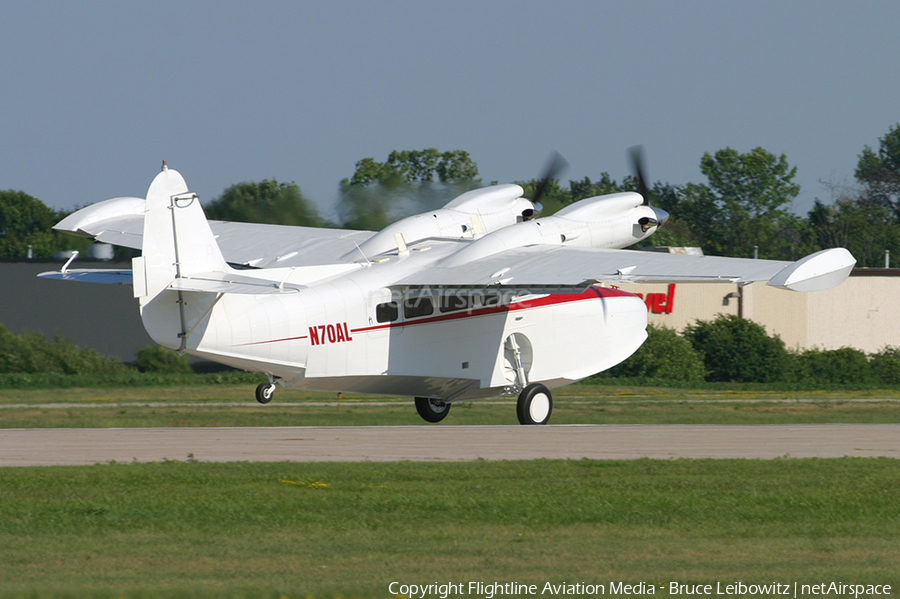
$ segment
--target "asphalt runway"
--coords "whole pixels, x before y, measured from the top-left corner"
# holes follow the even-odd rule
[[[0,466],[90,465],[99,463],[198,459],[207,462],[246,461],[438,461],[546,459],[731,458],[889,457],[900,458],[900,424],[828,424],[820,425],[573,425],[539,426],[396,426],[360,427],[81,429],[0,429]]]

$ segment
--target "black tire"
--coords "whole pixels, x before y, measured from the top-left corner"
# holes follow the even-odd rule
[[[525,387],[519,396],[517,403],[517,416],[521,425],[542,425],[547,423],[552,412],[552,396],[548,388],[536,382]]]
[[[267,404],[272,400],[276,387],[275,383],[262,383],[257,386],[255,393],[257,401],[261,404]]]
[[[435,399],[430,398],[416,397],[415,402],[417,411],[424,420],[431,423],[439,422],[446,417],[450,410],[451,404]]]

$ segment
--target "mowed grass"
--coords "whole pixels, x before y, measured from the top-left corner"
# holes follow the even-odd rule
[[[422,424],[410,398],[382,397],[345,394],[339,400],[337,394],[296,391],[278,389],[272,403],[264,406],[255,403],[252,385],[36,390],[0,390],[0,428],[86,428],[181,426],[331,426]],[[582,384],[555,389],[552,424],[778,424],[803,423],[900,423],[900,393],[896,390],[840,391],[756,391],[603,386]],[[514,399],[454,403],[448,418],[439,425],[516,424]]]
[[[463,463],[199,463],[195,462],[0,469],[0,597],[126,597],[389,597],[389,583],[482,582],[558,583],[669,582],[817,583],[832,581],[900,585],[900,460],[844,458],[840,459],[568,461],[469,462]]]

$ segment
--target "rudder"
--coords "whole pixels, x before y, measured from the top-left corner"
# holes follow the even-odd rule
[[[187,308],[187,293],[169,288],[177,279],[208,273],[224,273],[230,271],[215,240],[199,201],[197,194],[190,192],[182,176],[164,165],[163,170],[154,179],[147,192],[143,225],[142,256],[133,259],[134,294],[140,301],[142,321],[149,335],[161,345],[182,351],[188,349],[187,336],[217,300],[215,294],[190,294],[193,298]]]
[[[176,278],[185,277],[202,273],[225,272],[229,269],[216,242],[196,194],[190,192],[181,174],[164,166],[163,170],[155,177],[147,192],[143,225],[142,256],[133,260],[133,268],[135,275],[135,297],[139,297],[143,305],[168,287]]]

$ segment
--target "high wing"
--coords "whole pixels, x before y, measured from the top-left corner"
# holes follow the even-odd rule
[[[797,291],[816,291],[837,285],[847,277],[855,264],[853,257],[843,248],[823,250],[796,262],[685,255],[619,249],[547,247],[541,244],[503,251],[465,264],[444,266],[440,262],[433,268],[420,271],[397,282],[398,287],[490,287],[527,290],[537,293],[552,293],[556,289],[565,292],[598,283],[748,283],[766,280],[769,285]]]
[[[226,261],[232,264],[261,268],[306,266],[334,263],[373,236],[374,232],[220,221],[210,220],[209,224]],[[143,221],[146,201],[142,198],[122,197],[100,202],[77,211],[53,226],[56,230],[93,238],[101,242],[140,250],[142,246]]]
[[[218,221],[207,221],[226,263],[254,268],[297,267],[367,261],[371,257],[397,250],[397,236],[410,243],[426,239],[453,241],[470,241],[521,221],[525,212],[533,212],[537,205],[522,197],[523,189],[517,184],[491,186],[462,194],[441,209],[401,220],[378,232]],[[53,229],[94,238],[100,242],[137,249],[142,249],[146,200],[133,197],[120,197],[100,202],[77,211],[58,223]]]
[[[515,293],[571,293],[597,283],[727,282],[740,283],[767,281],[769,285],[797,291],[815,291],[837,285],[848,276],[856,262],[845,248],[826,249],[795,262],[671,254],[620,249],[647,237],[664,224],[669,214],[646,204],[642,195],[628,192],[589,198],[569,205],[552,216],[535,219],[524,217],[538,206],[521,196],[523,191],[519,185],[498,185],[467,192],[441,209],[403,219],[378,232],[212,221],[208,225],[226,263],[258,269],[251,279],[263,280],[269,294],[274,284],[284,292],[284,281],[305,281],[318,272],[307,269],[332,265],[337,273],[350,264],[371,266],[408,255],[411,249],[436,249],[427,256],[417,255],[406,266],[386,265],[385,283],[394,289],[502,287]],[[79,210],[56,225],[57,230],[93,237],[100,241],[140,249],[143,245],[145,199],[125,197],[108,200]],[[189,289],[226,292],[230,284],[235,293],[252,293],[255,288],[232,273],[206,273],[206,283],[192,282]],[[74,280],[95,281],[112,279],[66,270],[49,276]],[[275,271],[287,268],[300,269],[296,277]],[[121,271],[115,280],[124,281],[127,273]]]

